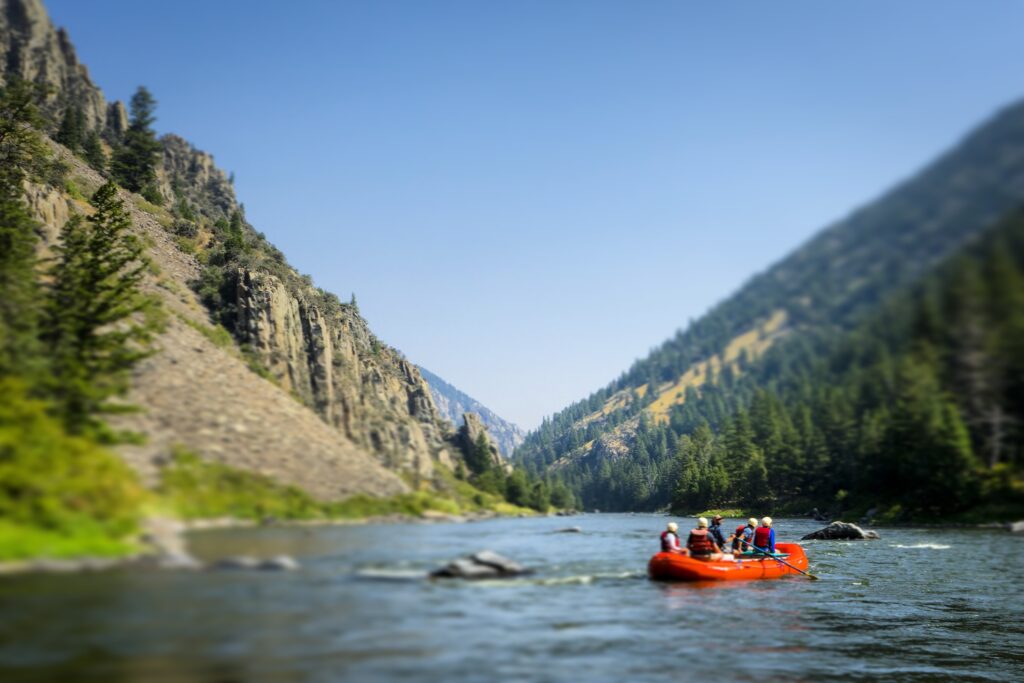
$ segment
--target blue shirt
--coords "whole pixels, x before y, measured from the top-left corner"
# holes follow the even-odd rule
[[[709,535],[721,549],[725,547],[726,541],[720,524],[714,524],[709,527]]]

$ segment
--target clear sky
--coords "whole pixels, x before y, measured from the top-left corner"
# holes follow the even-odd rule
[[[1024,3],[1010,0],[797,2],[408,1],[48,0],[53,20],[68,29],[83,62],[110,99],[127,99],[138,84],[146,84],[159,100],[157,129],[182,134],[232,172],[249,220],[319,285],[346,298],[352,291],[377,335],[505,417],[528,427],[610,381],[639,357],[820,229],[914,171],[1000,107],[1024,95]]]

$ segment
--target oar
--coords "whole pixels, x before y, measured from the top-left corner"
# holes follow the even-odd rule
[[[792,564],[780,558],[776,557],[772,554],[755,546],[741,538],[739,539],[741,543],[748,546],[754,550],[783,564],[789,567],[813,580],[817,580],[820,578],[808,572],[800,569]]]

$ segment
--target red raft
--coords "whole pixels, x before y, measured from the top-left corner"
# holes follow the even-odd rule
[[[793,574],[800,574],[796,570],[777,560],[768,557],[713,561],[703,560],[676,553],[659,552],[649,560],[648,570],[650,579],[672,581],[709,581],[771,579]],[[776,543],[776,552],[787,554],[786,562],[801,570],[806,571],[808,567],[808,560],[801,546],[794,543]]]

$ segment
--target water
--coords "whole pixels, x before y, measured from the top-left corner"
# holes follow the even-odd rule
[[[815,582],[802,578],[708,585],[655,583],[646,579],[645,568],[666,518],[646,515],[587,515],[573,518],[509,519],[470,524],[259,529],[206,532],[192,537],[199,556],[293,554],[304,566],[292,573],[126,571],[92,575],[15,577],[0,580],[0,680],[4,682],[286,683],[350,681],[536,681],[821,680],[1022,680],[1024,671],[1024,538],[997,531],[883,529],[880,542],[806,542]],[[423,580],[424,573],[452,557],[486,548],[495,550],[540,570],[530,578],[473,583]],[[779,540],[792,540],[821,525],[803,520],[777,520]],[[555,533],[565,525],[580,525],[584,534]]]

